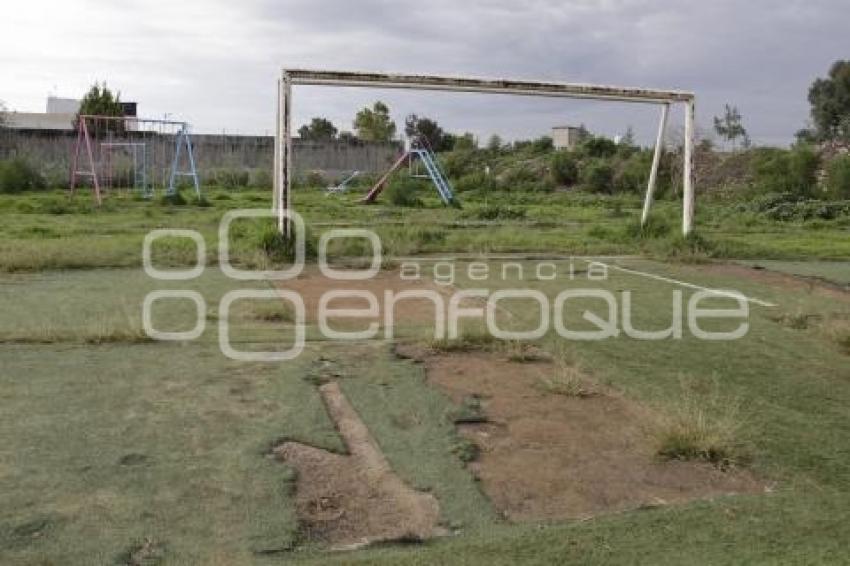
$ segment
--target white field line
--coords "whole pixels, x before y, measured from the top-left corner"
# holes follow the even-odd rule
[[[408,262],[427,262],[480,261],[522,260],[531,261],[564,261],[577,260],[588,261],[588,259],[617,260],[642,259],[642,256],[628,255],[600,256],[596,255],[588,256],[573,256],[544,253],[518,253],[484,254],[467,253],[441,256],[437,255],[403,256],[387,256],[391,261]]]
[[[659,275],[628,268],[617,265],[607,264],[597,261],[597,262],[609,268],[628,273],[692,289],[703,291],[722,296],[738,299],[742,297],[748,302],[760,306],[772,308],[779,305],[765,301],[738,293],[716,289],[709,288],[691,283]],[[585,259],[586,262],[592,263],[592,260]]]

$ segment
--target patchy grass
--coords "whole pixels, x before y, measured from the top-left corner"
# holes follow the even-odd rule
[[[250,315],[253,319],[265,322],[293,322],[295,318],[294,310],[291,303],[280,300],[255,300],[251,303],[250,310]]]

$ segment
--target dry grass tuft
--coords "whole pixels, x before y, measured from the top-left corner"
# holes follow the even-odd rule
[[[445,353],[458,352],[466,352],[478,350],[487,350],[493,347],[501,341],[495,337],[484,329],[477,329],[464,329],[457,338],[452,338],[434,339],[429,342],[429,347],[432,351]]]
[[[739,403],[721,399],[715,394],[701,397],[687,389],[678,404],[665,416],[660,419],[657,435],[658,446],[657,453],[666,459],[691,460],[700,460],[709,462],[725,467],[738,460],[740,447],[738,441],[738,434],[743,423]]]
[[[586,398],[592,397],[598,395],[599,393],[588,380],[580,365],[567,363],[563,360],[558,360],[555,365],[551,376],[539,378],[538,387],[545,392],[552,394],[571,397]]]
[[[293,322],[295,318],[294,312],[291,305],[282,301],[265,300],[252,302],[250,315],[252,319],[267,322]]]

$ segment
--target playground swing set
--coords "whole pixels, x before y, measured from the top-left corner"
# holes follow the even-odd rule
[[[202,198],[188,122],[117,116],[80,115],[77,121],[77,134],[71,155],[70,190],[72,196],[83,179],[90,179],[96,203],[102,204],[104,193],[118,189],[131,189],[143,198],[152,198],[158,189],[164,190],[166,196],[176,195],[179,178],[190,178],[198,199]]]

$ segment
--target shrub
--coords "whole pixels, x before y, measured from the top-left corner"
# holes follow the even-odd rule
[[[19,158],[9,160],[0,162],[0,193],[13,193],[32,190],[39,190],[46,188],[46,183],[41,173],[26,161]]]
[[[188,204],[185,198],[179,190],[175,190],[173,193],[169,193],[163,194],[160,200],[160,204],[164,205],[179,206]]]
[[[602,137],[591,137],[583,141],[579,146],[579,151],[584,155],[591,158],[597,158],[612,157],[618,153],[618,145],[612,140]]]
[[[481,172],[477,172],[462,176],[452,183],[454,190],[459,193],[477,190],[496,190],[496,184],[492,176],[488,176]]]
[[[274,262],[278,262],[292,260],[295,256],[295,242],[296,238],[292,237],[288,239],[279,231],[275,222],[269,221],[262,223],[254,233],[253,240],[254,245],[265,257]],[[305,258],[315,258],[317,253],[316,240],[309,228],[305,228],[304,244],[305,248]],[[290,233],[295,234],[294,224],[290,222]]]
[[[251,175],[250,184],[252,187],[259,188],[270,188],[273,184],[272,174],[266,168],[254,170]]]
[[[550,163],[550,170],[553,181],[559,185],[571,186],[577,182],[579,177],[578,164],[573,154],[567,151],[558,151],[553,154]]]
[[[830,162],[827,168],[827,178],[826,180],[827,188],[831,197],[842,199],[850,199],[850,155],[845,155],[836,158]]]
[[[612,192],[613,187],[614,171],[612,166],[603,160],[599,159],[594,159],[587,162],[582,169],[581,174],[581,180],[584,187],[593,192],[604,192],[608,193]]]
[[[615,174],[614,179],[614,187],[616,192],[621,192],[638,193],[643,191],[646,187],[648,180],[652,156],[648,153],[635,153],[624,162],[622,164]]]
[[[460,177],[478,172],[480,168],[476,158],[476,152],[473,150],[457,150],[441,156],[443,165],[446,173],[449,177]]]
[[[396,206],[407,207],[421,207],[423,203],[419,196],[423,188],[423,182],[408,176],[398,176],[391,180],[384,192],[389,202]]]
[[[227,168],[223,169],[211,170],[207,176],[207,184],[231,190],[235,189],[244,188],[248,186],[250,182],[250,171],[243,169],[234,169]]]
[[[554,188],[549,179],[544,177],[528,163],[519,163],[505,172],[500,180],[500,184],[504,190],[519,191],[550,190]]]
[[[788,192],[800,195],[811,195],[816,184],[816,176],[819,165],[819,159],[816,153],[808,146],[799,146],[791,150],[768,148],[756,150],[753,161],[753,175],[756,185],[761,189],[768,192]]]
[[[658,216],[649,216],[646,223],[642,225],[640,219],[636,219],[626,225],[626,236],[630,239],[655,239],[665,237],[672,233],[673,229],[669,221],[665,218]]]

